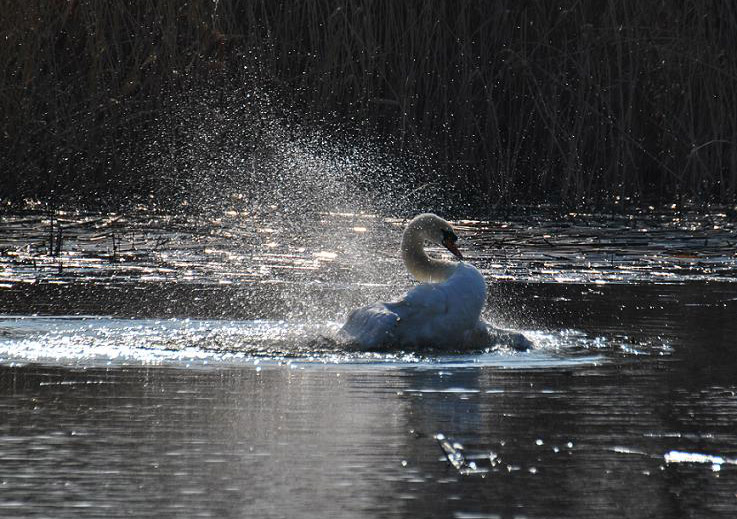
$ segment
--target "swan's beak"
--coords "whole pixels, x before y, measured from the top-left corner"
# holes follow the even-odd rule
[[[463,261],[463,257],[456,244],[454,240],[451,237],[447,237],[442,240],[442,245],[447,249],[455,256],[459,259]]]

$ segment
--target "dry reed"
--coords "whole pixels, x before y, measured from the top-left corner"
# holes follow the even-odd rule
[[[244,68],[296,112],[337,117],[346,123],[366,121],[395,140],[398,152],[419,143],[434,150],[435,168],[458,186],[477,186],[484,195],[474,202],[497,204],[547,202],[571,206],[678,201],[734,203],[737,189],[737,7],[729,0],[662,2],[499,1],[281,0],[144,0],[120,2],[89,0],[0,1],[2,46],[0,50],[0,166],[3,176],[0,193],[5,199],[76,197],[81,200],[144,199],[178,174],[169,172],[165,183],[146,173],[138,148],[162,124],[172,97],[184,97],[196,85],[210,85],[209,92],[245,89]]]

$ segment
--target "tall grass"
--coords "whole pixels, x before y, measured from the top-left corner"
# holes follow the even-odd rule
[[[678,201],[735,203],[737,192],[737,6],[728,0],[663,2],[566,1],[556,3],[513,0],[499,1],[285,0],[143,0],[120,2],[89,0],[3,0],[0,22],[1,196],[8,198],[74,196],[115,201],[120,195],[146,197],[157,181],[142,167],[138,147],[165,118],[173,97],[182,99],[206,85],[211,92],[247,91],[259,82],[295,111],[342,120],[347,125],[369,120],[368,127],[391,136],[398,150],[421,143],[433,152],[435,167],[462,191],[481,193],[476,202],[496,204],[547,202],[570,206]]]

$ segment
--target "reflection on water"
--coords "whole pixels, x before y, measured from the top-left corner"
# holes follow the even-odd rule
[[[173,265],[172,280],[147,280],[132,274],[135,262],[125,265],[118,280],[113,268],[89,275],[65,263],[61,273],[27,263],[29,256],[4,263],[0,312],[0,336],[0,517],[494,517],[507,518],[734,517],[737,512],[737,355],[737,285],[724,274],[735,267],[725,252],[663,285],[664,276],[639,273],[623,284],[608,276],[648,262],[621,258],[591,268],[578,258],[552,266],[536,263],[530,248],[516,257],[488,251],[479,233],[469,254],[493,280],[486,315],[495,325],[524,330],[536,345],[532,352],[493,351],[446,355],[395,352],[362,354],[342,352],[328,340],[348,307],[377,298],[390,297],[410,285],[390,254],[370,248],[381,260],[352,270],[340,249],[325,246],[323,255],[313,255],[309,242],[287,246],[275,256],[194,263],[205,248],[178,256],[190,266]],[[257,273],[231,284],[215,283],[224,265],[233,271]],[[666,273],[674,265],[694,259],[676,258],[658,263],[653,270]],[[358,221],[352,227],[372,228]]]
[[[286,347],[304,324],[268,321],[248,321],[3,318],[1,323],[0,422],[0,509],[3,517],[195,516],[212,517],[417,517],[645,517],[732,516],[737,509],[737,402],[734,303],[706,304],[730,299],[732,284],[692,285],[597,286],[600,292],[574,304],[570,286],[540,285],[529,311],[541,310],[541,327],[556,324],[559,331],[532,331],[537,348],[531,353],[496,352],[438,357],[371,354],[372,358]],[[442,433],[461,452],[464,465],[454,469],[435,437]],[[506,285],[500,290],[514,300],[526,297],[534,287]]]
[[[677,411],[685,403],[673,383],[657,385],[642,365],[603,365],[593,368],[535,369],[388,370],[327,365],[299,371],[273,365],[262,369],[184,370],[167,368],[69,369],[35,366],[2,369],[2,458],[0,507],[5,517],[182,516],[246,517],[421,516],[450,517],[466,513],[523,514],[528,517],[620,517],[624,509],[662,518],[734,511],[737,468],[723,463],[718,471],[700,460],[673,462],[673,451],[713,456],[734,450],[734,386],[713,386],[704,392],[710,403],[691,400],[688,414]],[[462,445],[468,460],[489,470],[482,475],[464,475],[447,463],[434,437],[440,431]]]
[[[170,215],[144,211],[127,215],[109,215],[76,213],[1,215],[0,223],[0,288],[13,289],[30,282],[91,282],[117,284],[126,280],[142,283],[172,282],[229,285],[283,284],[309,282],[314,284],[389,285],[406,279],[397,252],[402,229],[408,220],[361,213],[283,214],[274,210],[252,210],[231,210],[213,217]],[[465,255],[491,279],[536,282],[575,283],[674,282],[719,280],[733,281],[737,272],[735,245],[737,225],[726,213],[690,214],[653,212],[606,218],[572,213],[564,217],[528,217],[493,221],[464,220],[455,223]],[[49,235],[52,228],[62,236],[61,242]]]

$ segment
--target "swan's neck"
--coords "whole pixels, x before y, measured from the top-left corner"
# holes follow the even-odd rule
[[[446,280],[450,276],[457,265],[456,263],[432,258],[429,257],[424,250],[424,238],[421,229],[415,229],[408,227],[404,232],[401,244],[401,252],[403,261],[408,271],[420,282],[441,282]]]

